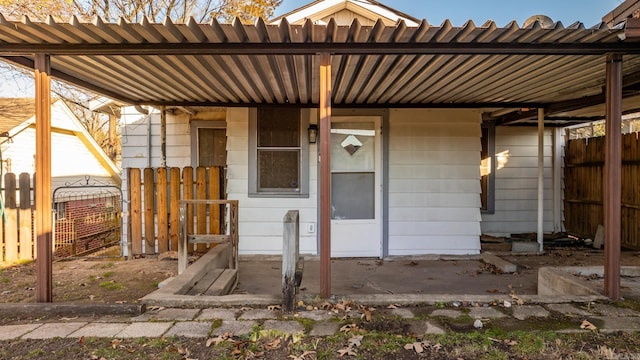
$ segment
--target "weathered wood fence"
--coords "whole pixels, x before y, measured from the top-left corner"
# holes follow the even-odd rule
[[[0,256],[0,260],[7,262],[14,262],[22,260],[31,260],[35,258],[36,247],[34,241],[33,217],[35,209],[31,202],[31,180],[32,176],[27,173],[21,173],[16,180],[16,174],[10,173],[4,174],[4,187],[0,204],[0,241],[2,245]]]
[[[129,251],[133,256],[145,254],[147,255],[166,252],[170,250],[177,251],[179,234],[179,201],[185,199],[208,200],[225,199],[224,167],[185,167],[181,169],[173,166],[172,168],[147,168],[143,169],[131,168],[127,169],[129,209],[128,226],[128,237]],[[198,204],[188,206],[189,217],[188,230],[192,233],[194,224],[194,215],[197,234],[222,234],[225,230],[220,228],[225,222],[219,218],[225,216],[224,211],[207,211],[207,206]],[[207,244],[197,244],[197,252],[207,252]]]
[[[568,233],[587,238],[594,238],[598,225],[604,223],[603,201],[604,147],[605,137],[570,140],[565,147],[564,200],[565,227]],[[634,249],[640,249],[640,147],[638,133],[630,133],[622,136],[622,174],[621,178],[622,194],[622,236],[621,243],[623,247]]]

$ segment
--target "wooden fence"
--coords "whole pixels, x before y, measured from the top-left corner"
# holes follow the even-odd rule
[[[565,227],[569,233],[586,238],[593,238],[599,224],[604,224],[603,199],[604,151],[604,136],[594,138],[569,140],[565,149],[564,190],[564,205]],[[633,249],[640,249],[640,147],[638,133],[630,133],[622,136],[622,174],[621,178],[622,194],[622,209],[621,213],[622,231],[621,243],[623,247]]]
[[[224,167],[199,167],[195,168],[189,167],[181,168],[173,167],[171,168],[147,168],[143,169],[131,168],[127,169],[128,177],[128,197],[129,201],[128,234],[129,249],[133,256],[144,254],[148,255],[178,250],[179,224],[179,201],[186,199],[209,200],[225,199]],[[191,204],[188,213],[195,215],[198,234],[223,234],[221,227],[225,222],[218,218],[225,216],[224,211],[208,211],[206,206],[196,205],[195,210]],[[207,251],[207,244],[197,244],[197,251],[203,252]],[[195,224],[190,220],[190,227]]]
[[[31,203],[31,175],[27,173],[21,173],[16,180],[16,174],[10,173],[4,174],[4,187],[0,201],[0,241],[2,245],[0,256],[0,260],[7,262],[14,262],[24,260],[31,260],[35,258],[36,247],[34,241],[34,232],[33,223],[35,208]]]

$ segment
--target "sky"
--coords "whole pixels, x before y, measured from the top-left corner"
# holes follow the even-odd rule
[[[505,27],[510,21],[514,20],[521,26],[529,16],[542,14],[550,17],[555,21],[560,21],[566,26],[570,25],[577,21],[583,22],[586,27],[591,27],[600,23],[602,17],[623,2],[623,0],[479,0],[378,0],[384,4],[419,19],[426,19],[432,26],[439,26],[445,19],[449,19],[454,26],[462,26],[469,20],[473,20],[477,27],[489,20],[494,20],[499,27]],[[16,89],[17,85],[13,82],[1,81],[0,86],[0,97],[24,96],[33,97],[33,84],[22,84],[22,89]],[[313,0],[284,0],[274,13],[274,17],[294,10],[311,2]]]
[[[550,17],[555,21],[560,21],[566,26],[578,21],[589,27],[600,23],[602,17],[623,2],[622,0],[487,0],[378,0],[379,2],[419,19],[426,19],[430,25],[439,26],[445,19],[449,19],[454,26],[463,26],[467,20],[473,20],[476,25],[480,26],[488,20],[494,20],[499,27],[505,26],[514,19],[521,26],[526,19],[533,15],[545,15]],[[312,1],[310,0],[283,0],[282,4],[275,11],[274,16],[285,14]]]

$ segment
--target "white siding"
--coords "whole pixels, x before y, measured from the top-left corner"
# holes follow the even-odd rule
[[[317,222],[317,148],[315,144],[310,144],[309,155],[310,177],[308,198],[269,198],[248,197],[248,164],[249,108],[228,108],[227,113],[227,156],[228,198],[239,200],[239,229],[240,239],[239,250],[241,254],[282,254],[282,236],[283,232],[282,219],[288,210],[300,210],[300,249],[301,253],[317,254],[317,248],[316,233],[306,233],[307,224]],[[317,117],[317,111],[311,111],[311,119]]]
[[[498,168],[495,175],[495,214],[482,214],[482,233],[505,235],[514,233],[537,232],[537,180],[538,146],[537,127],[496,127],[495,150],[497,157],[503,156],[504,163],[497,162]],[[544,232],[553,232],[553,192],[552,188],[553,180],[552,157],[553,152],[552,129],[545,129],[544,138]]]
[[[480,251],[480,187],[479,180],[481,117],[479,112],[467,110],[392,110],[390,114],[389,147],[389,255],[436,254],[474,254]]]

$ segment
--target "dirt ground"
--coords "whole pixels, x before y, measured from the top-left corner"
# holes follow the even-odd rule
[[[156,257],[148,257],[130,260],[124,260],[120,258],[89,258],[66,261],[54,261],[53,266],[53,302],[90,303],[136,303],[140,298],[156,289],[159,282],[177,274],[177,260],[160,260]],[[6,303],[35,302],[36,272],[35,261],[24,264],[9,266],[0,266],[0,302]]]

